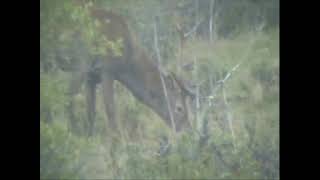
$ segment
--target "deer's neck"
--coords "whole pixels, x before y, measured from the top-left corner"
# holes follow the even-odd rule
[[[128,62],[127,60],[126,70],[118,74],[117,80],[121,82],[125,87],[131,91],[132,95],[136,97],[140,101],[144,104],[148,106],[152,109],[159,115],[164,118],[167,118],[166,108],[165,103],[165,99],[161,83],[160,74],[159,70],[156,64],[145,52],[142,48],[135,48],[134,54],[132,58]]]

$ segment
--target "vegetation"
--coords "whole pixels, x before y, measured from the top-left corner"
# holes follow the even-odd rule
[[[40,179],[279,179],[279,52],[278,1],[248,0],[235,2],[231,0],[215,1],[213,11],[214,16],[213,29],[215,37],[209,42],[210,0],[197,1],[185,0],[164,1],[154,0],[120,1],[111,0],[105,1],[92,1],[92,5],[98,5],[106,9],[111,9],[126,17],[132,31],[148,50],[150,55],[155,56],[153,45],[153,29],[154,17],[159,17],[159,42],[163,65],[168,69],[175,70],[179,57],[182,64],[191,64],[193,68],[181,71],[180,75],[198,85],[200,94],[208,98],[200,99],[200,108],[194,110],[195,114],[194,120],[195,130],[180,133],[176,140],[172,142],[171,131],[152,110],[139,102],[120,82],[116,84],[117,114],[121,129],[121,136],[115,140],[106,126],[107,121],[102,100],[102,93],[100,87],[98,90],[96,123],[94,137],[87,137],[84,128],[87,122],[86,117],[84,87],[76,98],[76,110],[77,128],[74,134],[69,129],[69,118],[66,110],[69,102],[68,89],[70,74],[65,68],[74,66],[74,59],[59,60],[59,55],[76,56],[79,61],[85,61],[86,54],[104,54],[104,46],[114,47],[115,52],[118,48],[117,42],[108,41],[107,38],[95,45],[99,36],[96,25],[85,10],[80,10],[68,0],[41,0],[40,17],[40,128]],[[179,36],[175,27],[178,22],[186,34],[196,25],[197,17],[204,19],[195,32],[186,38],[181,57],[179,53]],[[81,48],[72,36],[72,31],[81,31],[84,44]],[[221,84],[221,80],[235,67],[230,77]],[[258,7],[261,11],[256,11],[253,7]]]

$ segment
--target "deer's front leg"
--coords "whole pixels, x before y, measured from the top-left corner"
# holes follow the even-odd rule
[[[96,83],[93,82],[89,80],[87,83],[86,90],[87,90],[86,95],[87,102],[87,106],[88,124],[89,122],[88,131],[88,135],[91,136],[93,135],[94,125],[95,119],[96,101]]]
[[[107,75],[103,75],[102,79],[103,93],[105,108],[107,109],[105,109],[108,119],[109,123],[106,123],[110,126],[105,128],[107,129],[105,130],[112,129],[110,130],[114,130],[117,132],[118,129],[115,117],[115,112],[114,93],[114,82],[113,78]]]

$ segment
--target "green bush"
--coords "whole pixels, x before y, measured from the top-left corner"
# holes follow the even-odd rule
[[[99,178],[106,178],[107,176],[106,171],[107,165],[105,160],[109,158],[107,155],[106,148],[102,144],[98,137],[88,139],[83,137],[79,137],[71,134],[67,129],[66,124],[58,121],[56,121],[51,124],[40,122],[40,179],[76,179]]]

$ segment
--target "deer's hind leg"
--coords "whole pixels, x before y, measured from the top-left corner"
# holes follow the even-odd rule
[[[88,136],[92,136],[93,134],[95,118],[96,110],[96,89],[97,85],[96,83],[89,80],[87,81],[86,92],[87,109],[88,121],[88,127],[86,128],[88,133]]]

